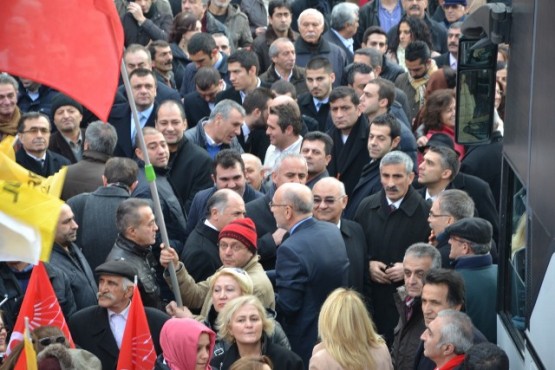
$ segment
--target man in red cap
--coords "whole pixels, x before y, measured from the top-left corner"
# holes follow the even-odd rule
[[[275,298],[272,286],[262,266],[258,261],[259,257],[257,253],[257,235],[255,225],[251,218],[235,219],[219,232],[219,255],[224,267],[232,267],[241,268],[246,271],[253,281],[254,289],[253,294],[259,298],[265,307],[275,309]],[[160,262],[166,269],[169,263],[173,263],[175,267],[183,304],[190,309],[200,309],[201,316],[206,316],[212,304],[209,288],[212,276],[205,280],[197,283],[190,275],[172,247],[164,247],[161,252]],[[184,312],[172,302],[166,308],[167,312],[172,315],[183,316]],[[166,271],[165,276],[170,285],[168,273]]]

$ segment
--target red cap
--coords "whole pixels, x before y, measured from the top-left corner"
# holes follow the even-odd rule
[[[255,225],[251,218],[244,218],[242,219],[237,219],[233,221],[227,225],[220,231],[219,236],[219,241],[223,238],[231,238],[239,241],[242,243],[254,253],[256,253],[257,247],[257,234]]]

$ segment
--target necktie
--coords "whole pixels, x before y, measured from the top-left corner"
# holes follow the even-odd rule
[[[431,198],[427,198],[429,199],[426,199],[426,204],[427,204],[430,209],[433,203],[433,200]]]
[[[321,102],[317,102],[316,105],[316,110],[318,113],[323,103]]]
[[[390,213],[394,212],[397,208],[394,204],[390,204],[389,209],[390,207]]]
[[[44,159],[40,159],[38,160],[37,161],[37,162],[42,170],[44,167],[45,161]]]
[[[405,301],[406,309],[406,321],[408,322],[412,316],[413,312],[414,298],[410,297],[406,297]]]

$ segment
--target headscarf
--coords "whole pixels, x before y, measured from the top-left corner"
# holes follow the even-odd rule
[[[166,363],[171,370],[194,370],[196,365],[197,353],[197,345],[201,334],[205,333],[209,335],[210,341],[209,359],[206,368],[207,370],[211,369],[209,364],[214,348],[216,335],[213,331],[194,319],[172,318],[166,322],[162,328],[160,335],[160,343]]]

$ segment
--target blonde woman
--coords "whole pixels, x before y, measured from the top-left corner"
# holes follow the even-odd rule
[[[355,291],[339,288],[330,294],[322,306],[319,317],[318,329],[321,342],[315,346],[310,361],[309,370],[393,370],[391,358],[385,342],[375,331],[375,327],[361,298]]]

